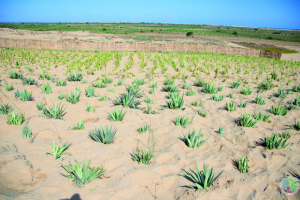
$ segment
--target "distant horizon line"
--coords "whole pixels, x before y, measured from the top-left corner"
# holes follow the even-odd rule
[[[170,23],[164,22],[166,23],[160,22],[90,22],[86,21],[88,22],[0,22],[0,24],[5,24],[3,23],[10,24],[23,24],[21,23],[28,24],[58,24],[61,23],[59,24],[75,23],[73,24],[80,23],[104,23],[102,24],[109,23],[118,23],[123,24],[121,23],[134,24],[166,24],[185,25],[193,25],[198,26],[196,25],[213,26],[218,26],[235,27],[254,28],[274,29],[281,29],[296,30],[300,30],[299,28],[280,28],[268,27],[250,26],[245,26],[231,25],[227,25],[209,24],[203,24],[185,23]]]

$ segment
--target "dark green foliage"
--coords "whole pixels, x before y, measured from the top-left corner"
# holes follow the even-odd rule
[[[288,132],[284,132],[281,134],[281,138],[288,140],[290,137],[291,139],[291,134]]]
[[[117,107],[115,110],[109,113],[107,114],[109,114],[108,118],[113,121],[122,121],[126,112],[122,112],[124,111],[118,109]]]
[[[200,101],[193,101],[192,104],[194,106],[199,107],[197,106],[202,106],[202,102]]]
[[[241,108],[246,108],[248,102],[241,102],[240,105]]]
[[[164,86],[162,89],[163,91],[168,92],[179,92],[179,91],[176,86],[172,85],[166,85],[168,86]]]
[[[61,147],[59,145],[55,145],[53,141],[52,149],[52,153],[51,153],[48,151],[46,151],[46,155],[51,154],[49,155],[53,155],[55,159],[62,159],[62,153],[68,149],[71,145],[71,144],[64,143]]]
[[[28,101],[32,101],[33,100],[32,97],[32,93],[28,93],[25,89],[23,92],[19,92],[18,89],[16,93],[15,94],[16,99],[17,97],[21,97],[19,98],[24,102]]]
[[[76,186],[80,187],[91,182],[91,181],[104,175],[105,171],[103,167],[101,166],[91,168],[90,165],[90,161],[91,161],[90,159],[86,165],[86,160],[84,160],[84,162],[82,166],[80,161],[80,159],[78,163],[75,159],[75,165],[71,164],[70,164],[67,166],[66,166],[62,164],[61,165],[63,168],[67,173],[68,174],[61,174],[64,176],[68,178],[71,178],[72,180],[76,185]]]
[[[169,78],[164,81],[164,85],[173,85],[174,84],[174,80]]]
[[[95,110],[95,109],[92,105],[88,104],[86,108],[86,111],[89,112],[94,112]]]
[[[289,144],[286,144],[287,140],[283,140],[283,138],[279,139],[279,136],[278,138],[277,133],[274,134],[270,137],[265,137],[266,148],[270,149],[270,150],[274,149],[278,149],[278,150],[282,148],[286,148]]]
[[[134,151],[132,155],[131,153],[131,156],[133,161],[137,161],[139,165],[140,164],[149,165],[150,163],[151,158],[152,160],[153,154],[150,150],[147,154],[145,151],[146,150],[141,150],[139,151],[137,152],[139,153],[134,153]]]
[[[25,138],[31,138],[32,136],[32,131],[28,126],[24,126],[26,127],[23,127],[22,132],[22,136]]]
[[[279,115],[284,116],[287,114],[287,110],[283,107],[278,106],[274,105],[276,106],[272,106],[270,110],[271,113],[275,115]]]
[[[250,115],[246,114],[243,114],[238,120],[238,126],[249,127],[254,128],[254,127],[258,121]]]
[[[279,87],[278,92],[276,95],[277,97],[282,98],[286,97],[287,93],[287,91],[282,88],[280,88]]]
[[[128,85],[126,88],[127,93],[128,93],[135,96],[136,98],[140,98],[144,96],[144,93],[140,91],[142,90],[139,89],[139,85],[135,84],[130,85],[132,86]]]
[[[152,101],[151,97],[145,97],[147,98],[143,101],[148,104],[152,104],[153,103],[153,99]]]
[[[190,130],[188,134],[189,135],[185,135],[184,133],[184,138],[182,139],[188,147],[193,148],[198,148],[206,142],[209,138],[208,138],[205,140],[201,141],[203,136],[202,132],[200,130],[197,136],[196,133],[196,132],[194,129],[191,134]]]
[[[9,104],[8,103],[6,104],[0,104],[0,114],[7,114],[9,112],[10,108]]]
[[[113,82],[113,79],[107,78],[109,77],[105,77],[101,79],[102,83],[107,84],[109,84]]]
[[[106,87],[106,83],[104,83],[101,81],[97,81],[93,83],[92,82],[93,87],[101,88],[105,88]]]
[[[83,77],[81,73],[75,72],[73,74],[72,72],[69,76],[68,78],[67,76],[67,80],[70,81],[81,81]]]
[[[155,89],[153,88],[157,88],[157,82],[154,82],[153,84],[148,87]]]
[[[94,129],[96,130],[89,131],[89,137],[93,140],[100,143],[106,144],[110,144],[114,141],[117,130],[116,128],[112,128],[112,124],[111,127],[105,126],[104,127],[100,126],[99,129]]]
[[[42,74],[39,74],[39,79],[43,79],[44,80],[45,79],[50,80],[50,75],[46,74],[44,71]]]
[[[189,84],[186,82],[185,81],[182,87],[184,89],[189,89],[191,85],[192,84]]]
[[[231,92],[228,96],[229,98],[233,98],[233,94]]]
[[[123,85],[123,80],[121,79],[119,79],[117,83],[117,85]]]
[[[290,128],[295,130],[300,131],[300,119],[298,122],[295,118],[295,124],[291,126],[290,127]]]
[[[136,100],[137,96],[136,96],[137,94],[132,93],[134,92],[130,92],[126,91],[128,92],[118,95],[120,96],[116,98],[118,99],[113,101],[114,105],[122,105],[124,107],[137,108],[137,107],[140,103],[141,102]]]
[[[62,120],[65,113],[65,109],[62,105],[61,107],[61,103],[54,103],[53,106],[48,108],[44,107],[42,111],[43,112],[42,115],[43,116],[47,118],[61,119]]]
[[[218,88],[218,92],[219,90],[221,92],[223,89],[223,87],[219,86]]]
[[[145,133],[147,131],[148,127],[146,124],[143,124],[138,130],[140,134]]]
[[[274,87],[276,86],[273,84],[272,83],[270,80],[266,80],[260,84],[258,88],[258,89],[262,91],[265,90],[270,90]]]
[[[300,95],[298,95],[295,99],[293,103],[294,105],[299,106],[300,106]]]
[[[213,168],[212,168],[208,171],[206,170],[205,165],[204,163],[203,166],[203,170],[201,173],[198,169],[197,165],[195,163],[196,171],[196,172],[191,170],[191,172],[185,172],[187,171],[183,170],[184,177],[188,180],[195,184],[194,186],[190,185],[187,185],[186,187],[197,190],[204,190],[212,185],[217,178],[221,175],[223,171],[217,176],[214,179],[214,175]]]

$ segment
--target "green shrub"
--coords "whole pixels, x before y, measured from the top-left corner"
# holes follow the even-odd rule
[[[7,114],[9,112],[10,108],[9,104],[8,103],[6,104],[0,104],[0,114]]]
[[[8,84],[6,85],[5,86],[5,90],[8,91],[12,91],[13,89],[13,84]]]
[[[22,136],[25,138],[31,138],[32,136],[32,131],[28,126],[24,126],[26,127],[23,127],[22,132]]]
[[[46,102],[38,102],[40,101],[36,102],[36,107],[38,110],[42,110],[46,104]]]
[[[62,120],[63,118],[64,113],[65,115],[65,110],[61,104],[62,103],[56,104],[58,103],[54,103],[53,106],[48,108],[44,107],[42,111],[43,113],[41,115],[47,118],[61,119]]]
[[[24,85],[36,85],[36,81],[33,79],[29,78],[26,78],[22,79],[23,86]]]
[[[113,121],[122,121],[126,113],[127,112],[123,112],[123,111],[118,109],[117,107],[115,110],[109,113],[107,114],[109,114],[108,118]]]
[[[279,149],[283,148],[283,149],[287,147],[290,144],[286,144],[287,140],[283,140],[282,137],[280,140],[279,138],[276,133],[274,134],[270,137],[265,137],[266,148],[271,149],[269,150],[275,149]]]
[[[299,106],[300,106],[300,95],[298,95],[295,99],[293,103],[294,105]]]
[[[239,156],[238,164],[238,168],[241,174],[242,173],[248,173],[250,169],[250,167],[248,165],[248,158],[246,158],[245,156],[241,158]]]
[[[173,109],[182,109],[184,102],[183,98],[184,96],[183,94],[182,97],[178,97],[180,96],[173,98],[172,98],[168,101],[166,101],[168,108]]]
[[[188,117],[180,116],[181,117],[177,117],[174,122],[175,124],[175,125],[179,126],[183,126],[188,124],[189,122],[189,118]]]
[[[71,144],[64,143],[61,147],[59,145],[55,145],[53,141],[52,148],[52,153],[51,153],[48,151],[46,151],[46,155],[50,154],[50,155],[54,156],[55,159],[63,159],[62,157],[62,153],[68,149],[71,145]]]
[[[164,81],[164,85],[173,85],[174,84],[174,80],[169,78]]]
[[[292,91],[295,92],[300,92],[300,83],[298,86],[295,82],[295,85],[292,87]]]
[[[100,126],[98,130],[97,127],[95,130],[89,131],[89,137],[93,140],[100,143],[106,144],[110,144],[114,141],[117,130],[118,129],[114,128],[112,130],[112,124],[110,128],[107,126],[104,127]]]
[[[279,115],[284,116],[287,114],[287,110],[283,107],[276,106],[272,106],[270,110],[271,113],[275,115]]]
[[[149,114],[155,114],[158,113],[154,110],[156,109],[154,108],[148,104],[147,105],[147,106],[144,111],[144,113]]]
[[[194,83],[195,86],[199,87],[203,87],[208,83],[201,78],[199,76]]]
[[[145,81],[142,79],[134,79],[134,83],[138,85],[144,85]]]
[[[81,81],[83,82],[81,83],[87,84],[88,82],[88,80],[86,79]]]
[[[110,87],[109,91],[111,92],[115,92],[115,89],[112,87]]]
[[[149,127],[145,124],[143,124],[138,130],[139,133],[141,134],[146,132],[148,128]]]
[[[149,165],[150,163],[151,158],[152,160],[153,154],[150,150],[147,154],[144,149],[143,151],[141,150],[139,151],[137,151],[139,152],[135,154],[134,151],[131,155],[133,161],[137,161],[139,165],[140,164]]]
[[[101,79],[102,83],[107,84],[109,84],[113,82],[113,79],[107,78],[109,77],[104,77],[103,79],[102,77],[102,81]]]
[[[291,134],[288,132],[284,132],[281,134],[281,138],[288,140],[290,137],[291,139]],[[300,125],[300,124],[299,123],[299,125]]]
[[[19,111],[12,110],[14,111],[9,110],[7,122],[10,125],[21,125],[25,119],[24,116],[24,114],[20,113],[19,112]]]
[[[90,159],[86,165],[86,160],[84,160],[84,162],[82,166],[80,161],[80,159],[78,163],[75,159],[75,165],[71,164],[68,165],[70,166],[66,166],[62,164],[61,165],[63,168],[67,173],[68,174],[61,174],[64,176],[68,178],[71,178],[76,185],[76,186],[80,187],[81,186],[89,183],[93,180],[102,176],[105,172],[104,168],[101,166],[91,168],[89,165],[91,160]]]
[[[247,95],[251,95],[253,91],[251,88],[243,88],[241,91],[242,94]]]
[[[257,96],[256,99],[255,99],[257,104],[261,105],[265,105],[266,101],[265,103],[265,98],[264,100],[261,96]]]
[[[237,107],[235,102],[232,101],[229,103],[226,102],[226,104],[225,109],[230,112],[232,111],[236,111],[236,107]]]
[[[133,93],[125,92],[127,93],[120,94],[119,97],[116,98],[118,99],[113,101],[114,105],[122,105],[124,107],[137,108],[137,107],[140,103],[140,101],[138,101],[137,102],[136,97],[137,99],[136,94],[131,94]]]
[[[84,124],[85,123],[81,120],[80,119],[78,123],[75,127],[74,125],[71,130],[84,130],[85,129]]]
[[[279,98],[283,98],[286,97],[287,93],[287,91],[282,88],[278,88],[278,93],[275,95]]]
[[[100,95],[99,100],[102,101],[107,101],[108,97],[107,95]]]
[[[75,104],[79,102],[79,100],[81,92],[77,93],[76,91],[72,92],[71,90],[70,95],[70,96],[65,95],[67,96],[65,96],[66,100],[67,101],[73,104]]]
[[[81,73],[75,72],[73,74],[72,72],[69,76],[68,78],[67,76],[67,80],[70,81],[81,81],[83,77]]]
[[[15,92],[15,97],[20,97],[21,101],[25,102],[28,101],[32,101],[33,100],[32,97],[32,93],[28,93],[25,89],[23,92],[19,92],[18,89],[16,93]]]
[[[266,90],[270,90],[274,87],[276,86],[273,84],[272,83],[270,80],[266,80],[260,84],[258,88],[258,89],[262,91]]]
[[[233,82],[231,86],[232,88],[237,89],[239,88],[237,87],[239,87],[241,83],[238,81],[234,82]]]
[[[92,105],[88,104],[86,108],[86,111],[89,112],[94,112],[95,110],[95,109]]]
[[[222,94],[219,95],[219,96],[215,94],[213,94],[211,98],[211,100],[217,101],[218,102],[223,100],[224,99],[224,95]]]
[[[93,97],[94,95],[95,89],[93,87],[89,86],[85,89],[85,96],[89,97]]]
[[[246,114],[243,114],[238,120],[238,126],[249,127],[254,128],[254,127],[258,121],[250,115]]]
[[[295,124],[291,126],[290,127],[290,128],[295,130],[300,131],[300,121],[297,121],[295,118]]]
[[[208,83],[204,85],[202,92],[203,92],[207,94],[213,94],[217,93],[217,89],[215,88],[215,84],[212,84]]]
[[[176,86],[172,85],[166,85],[168,86],[164,86],[162,89],[163,91],[168,92],[179,92],[179,91]]]
[[[24,76],[20,73],[15,72],[17,71],[10,71],[9,73],[9,77],[12,79],[22,79],[23,77]]]
[[[101,81],[97,81],[93,83],[92,82],[93,87],[101,88],[105,88],[106,87],[106,83],[104,83]]]
[[[44,71],[42,74],[39,74],[39,79],[43,79],[44,80],[45,79],[50,80],[50,75],[46,74]]]
[[[43,93],[46,94],[51,94],[52,93],[51,88],[49,84],[50,83],[45,84],[47,85],[43,84]]]
[[[194,129],[191,134],[190,130],[188,134],[189,135],[185,135],[184,133],[184,138],[182,139],[188,147],[193,148],[198,148],[206,142],[209,138],[208,138],[205,140],[201,141],[203,136],[202,132],[200,130],[197,136],[196,133],[196,132]]]
[[[66,81],[64,80],[60,80],[56,82],[56,86],[66,86]]]
[[[204,190],[212,185],[217,178],[223,173],[223,171],[217,176],[214,179],[214,175],[213,168],[212,168],[208,171],[206,170],[205,165],[204,163],[203,166],[203,170],[201,173],[198,169],[197,165],[195,163],[196,171],[196,172],[191,170],[191,172],[185,172],[187,171],[183,170],[184,177],[188,180],[195,184],[194,186],[190,185],[187,185],[186,187],[197,190]]]
[[[260,113],[258,114],[255,113],[253,116],[254,119],[258,121],[263,121],[268,123],[272,122],[269,120],[270,116],[270,115],[265,114],[265,115],[261,113],[263,112],[258,112]]]
[[[187,91],[186,95],[189,96],[194,96],[195,95],[195,91],[191,90],[189,91]]]
[[[128,85],[126,88],[127,93],[128,93],[135,96],[136,98],[140,98],[144,96],[144,93],[140,91],[142,90],[139,89],[139,85],[135,84],[131,85]]]

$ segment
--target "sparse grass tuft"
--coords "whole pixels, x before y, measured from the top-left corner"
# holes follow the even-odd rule
[[[199,76],[194,83],[195,86],[199,87],[203,87],[208,83],[201,78]]]
[[[147,98],[143,101],[148,104],[152,104],[153,103],[153,99],[152,101],[151,97],[145,97]]]
[[[95,130],[89,131],[89,137],[93,140],[100,143],[106,144],[110,144],[114,141],[117,130],[116,128],[112,128],[112,124],[111,127],[105,126],[104,127],[100,126],[98,130],[97,127]]]
[[[265,98],[264,100],[261,96],[257,96],[256,99],[255,99],[257,104],[261,105],[265,105],[266,101],[265,103]]]
[[[157,82],[154,82],[153,84],[149,86],[149,87],[153,89],[157,88]]]
[[[287,91],[282,88],[278,88],[278,93],[275,95],[279,98],[283,98],[286,97],[287,93]]]
[[[248,102],[240,102],[240,105],[238,105],[242,108],[246,108]]]
[[[146,132],[148,128],[149,127],[145,124],[143,124],[138,130],[139,133],[141,134]]]
[[[57,96],[59,100],[62,100],[64,98],[64,94],[62,92]]]
[[[287,110],[283,107],[278,106],[274,105],[276,106],[272,106],[270,110],[271,113],[275,115],[279,115],[284,116],[287,114]]]
[[[238,168],[241,173],[248,173],[250,169],[250,167],[248,165],[248,158],[246,158],[245,156],[241,158],[239,156],[238,164]]]
[[[9,103],[5,104],[0,104],[0,114],[7,114],[9,112],[10,108]]]
[[[89,112],[94,112],[95,110],[95,109],[92,105],[88,104],[86,108],[86,111]]]
[[[195,91],[191,90],[189,91],[187,91],[186,95],[189,96],[194,96],[195,95]]]
[[[204,110],[200,111],[202,110],[198,110],[198,114],[203,117],[205,117],[203,118],[207,117],[208,113],[208,111]]]
[[[137,161],[139,165],[140,164],[149,165],[150,163],[151,158],[152,160],[153,154],[150,150],[147,154],[145,151],[146,150],[141,150],[136,153],[132,152],[134,153],[132,154],[131,155],[133,161]]]
[[[84,122],[80,119],[77,125],[73,126],[71,130],[84,130],[85,129],[84,124]]]
[[[223,127],[219,127],[219,134],[222,135],[223,135],[224,131],[224,128]]]
[[[295,85],[292,87],[292,91],[295,92],[300,92],[300,83],[298,86],[295,82]]]
[[[62,154],[65,151],[72,145],[70,144],[65,143],[60,147],[59,145],[55,145],[53,141],[52,148],[52,153],[51,153],[48,151],[46,151],[46,155],[50,154],[50,155],[54,156],[55,159],[63,159]]]
[[[34,100],[32,98],[32,93],[28,93],[25,89],[23,92],[20,92],[18,89],[16,93],[15,94],[16,99],[18,97],[20,97],[21,101],[26,102],[26,101],[30,101]]]
[[[89,97],[93,97],[94,95],[95,89],[93,87],[89,86],[85,89],[85,96]]]
[[[24,85],[36,85],[36,81],[33,79],[29,78],[26,78],[22,79],[23,86]]]
[[[138,85],[144,85],[145,81],[142,79],[134,79],[134,83]]]
[[[278,149],[278,150],[282,148],[286,148],[289,144],[286,144],[287,140],[283,140],[283,138],[279,139],[279,136],[278,138],[277,133],[274,134],[270,137],[265,137],[266,148],[270,149],[270,150],[274,149]]]
[[[164,81],[164,85],[173,85],[174,84],[174,80],[169,78]]]
[[[107,101],[108,97],[107,95],[100,95],[99,98],[100,101]]]
[[[271,80],[266,80],[260,84],[258,88],[260,91],[269,90],[270,90],[274,87],[276,86],[273,84],[272,84]]]
[[[104,83],[101,81],[97,81],[93,83],[92,82],[93,87],[101,88],[105,88],[106,87],[106,83]]]
[[[123,112],[123,111],[118,109],[117,107],[116,109],[109,113],[107,114],[109,114],[108,118],[113,121],[122,121],[126,113],[127,112]]]
[[[188,124],[189,122],[189,118],[188,117],[180,116],[176,118],[174,122],[176,126],[183,126]]]
[[[46,94],[51,94],[52,93],[51,88],[49,84],[50,83],[45,84],[47,85],[43,84],[43,93]]]
[[[168,86],[164,86],[162,89],[163,91],[168,92],[179,92],[179,91],[176,86],[172,85],[166,85]]]
[[[63,106],[61,106],[61,103],[57,104],[58,103],[54,103],[53,106],[48,108],[44,107],[42,111],[43,113],[41,115],[47,118],[61,119],[62,120],[63,118],[64,113],[65,115],[65,110]]]
[[[5,90],[8,91],[12,91],[13,89],[13,84],[8,84],[6,85],[5,86]]]
[[[298,95],[295,99],[293,103],[294,105],[299,106],[300,106],[300,95]]]
[[[179,94],[177,98],[177,96],[174,98],[172,98],[168,101],[166,101],[168,108],[173,109],[182,109],[184,102],[183,98],[184,96],[183,94],[182,97],[179,97]]]
[[[241,83],[238,81],[234,82],[233,82],[231,86],[232,88],[237,89],[239,88],[237,87],[239,87]]]
[[[236,111],[236,107],[237,107],[235,102],[233,101],[232,101],[229,103],[226,102],[226,104],[225,109],[230,112],[235,111]]]
[[[183,89],[187,89],[188,90],[190,88],[191,84],[189,84],[186,82],[185,81],[182,87]]]
[[[117,85],[120,85],[118,86],[123,85],[123,80],[121,79],[119,79],[117,83]]]
[[[10,71],[9,73],[9,77],[12,79],[22,79],[23,77],[24,76],[20,73],[15,72],[17,71]]]
[[[25,138],[31,138],[32,136],[32,131],[28,126],[24,126],[26,127],[23,127],[22,132],[22,136]]]
[[[46,102],[38,102],[40,101],[36,102],[37,111],[38,110],[42,110],[46,104]]]
[[[254,119],[258,121],[263,121],[269,123],[271,123],[270,119],[269,121],[270,115],[264,114],[261,113],[263,112],[259,112],[257,115],[256,112],[253,116]]]
[[[253,89],[249,88],[243,88],[241,91],[242,94],[247,95],[251,95],[253,91]]]
[[[25,119],[24,116],[24,114],[20,113],[19,112],[19,111],[12,110],[14,111],[9,110],[7,122],[10,125],[21,125]]]
[[[79,102],[79,100],[81,92],[77,93],[77,91],[71,91],[70,94],[70,96],[65,95],[66,101],[71,102],[69,103],[75,104]]]
[[[290,128],[295,130],[300,131],[300,119],[298,122],[295,118],[295,124],[291,126],[290,127]]]
[[[198,135],[196,135],[196,131],[194,129],[191,134],[190,130],[188,134],[189,135],[185,135],[184,133],[184,138],[182,139],[188,147],[193,148],[198,148],[206,142],[209,138],[208,138],[205,140],[201,141],[203,136],[202,132],[200,130]]]
[[[202,90],[202,92],[206,93],[207,94],[214,94],[218,92],[219,91],[215,88],[215,84],[212,84],[209,83],[205,84]]]
[[[67,76],[67,80],[70,81],[81,81],[83,77],[81,73],[75,72],[73,74],[72,72],[69,76],[68,78]]]
[[[56,86],[66,86],[66,81],[64,80],[60,80],[56,82]]]
[[[243,114],[238,120],[238,126],[249,127],[254,128],[254,127],[258,121],[250,115],[246,114]]]
[[[222,94],[219,95],[219,96],[215,94],[213,94],[211,98],[211,100],[217,101],[218,102],[223,100],[224,99],[224,95]]]

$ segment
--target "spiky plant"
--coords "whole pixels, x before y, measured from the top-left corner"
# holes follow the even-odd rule
[[[196,86],[199,87],[203,87],[208,83],[201,78],[199,77],[195,79],[197,80],[194,82],[195,87]]]
[[[62,168],[68,173],[66,174],[61,174],[64,176],[68,178],[71,178],[74,183],[79,187],[84,186],[84,185],[89,183],[93,180],[100,177],[105,174],[104,166],[103,168],[102,165],[95,168],[93,167],[92,169],[90,166],[90,161],[91,161],[90,159],[86,165],[86,160],[84,160],[84,162],[82,166],[80,161],[80,159],[78,163],[75,159],[75,165],[71,164],[70,164],[67,166],[61,164]]]
[[[288,132],[284,132],[281,134],[281,138],[288,140],[290,137],[291,139],[291,134]]]
[[[191,84],[189,84],[186,82],[185,81],[182,87],[183,89],[187,89],[188,90],[190,88]]]
[[[300,131],[300,119],[298,122],[295,118],[295,124],[291,126],[290,127],[290,128],[295,130]]]
[[[202,102],[200,101],[193,101],[191,104],[196,107],[201,106],[202,106]]]
[[[174,84],[174,80],[169,78],[164,81],[164,85],[173,85]]]
[[[233,98],[233,94],[231,92],[228,96],[229,98]]]
[[[36,83],[37,82],[33,79],[29,78],[26,78],[22,79],[23,86],[24,85],[35,85]]]
[[[140,98],[144,96],[144,93],[139,89],[139,85],[138,85],[134,83],[135,84],[129,85],[126,87],[127,94],[128,93],[135,96],[136,98]]]
[[[107,95],[100,95],[99,98],[100,101],[107,101],[108,97]]]
[[[117,107],[116,109],[109,113],[108,118],[113,121],[122,121],[126,113],[127,112],[123,112],[123,110],[119,110]]]
[[[271,80],[266,80],[264,81],[259,85],[258,89],[262,91],[266,90],[270,90],[274,87],[276,86],[273,84],[272,84]]]
[[[150,89],[149,92],[149,94],[153,94],[154,93],[154,89]]]
[[[145,124],[143,124],[139,129],[138,127],[138,132],[141,134],[146,132],[148,128],[149,127]]]
[[[23,77],[24,76],[20,73],[15,72],[17,71],[10,71],[9,73],[9,77],[12,79],[22,79]]]
[[[88,104],[86,108],[86,111],[89,112],[94,112],[95,110],[95,109],[92,105]]]
[[[189,118],[188,117],[180,116],[178,117],[174,120],[175,125],[178,126],[183,126],[188,124],[189,122]]]
[[[265,98],[264,100],[261,96],[257,96],[256,99],[255,99],[257,104],[261,105],[265,105],[266,101],[265,103]]]
[[[278,149],[278,150],[282,148],[284,148],[282,149],[286,148],[289,144],[290,143],[286,144],[287,140],[288,139],[284,140],[282,139],[284,138],[279,139],[279,136],[278,138],[277,133],[274,134],[270,137],[265,137],[266,148],[270,149],[270,150],[274,149]]]
[[[133,109],[137,108],[137,107],[140,103],[140,101],[137,101],[136,98],[137,98],[135,94],[132,94],[128,92],[122,94],[120,94],[119,97],[116,98],[118,99],[113,101],[114,105],[122,105],[124,107],[135,108]]]
[[[240,105],[238,105],[242,108],[246,108],[248,102],[240,102]]]
[[[208,113],[208,111],[204,110],[198,110],[198,114],[203,117],[205,117],[203,118],[207,117]]]
[[[31,138],[32,136],[32,129],[31,129],[27,126],[26,126],[22,128],[22,136],[25,138]]]
[[[168,108],[173,109],[182,109],[184,102],[183,98],[184,96],[183,94],[182,97],[178,97],[172,98],[168,101],[166,101]]]
[[[92,85],[94,87],[101,88],[105,88],[106,87],[106,83],[104,83],[101,81],[95,81],[97,82],[93,82]]]
[[[156,109],[154,108],[148,104],[147,105],[147,106],[144,111],[144,113],[149,114],[156,114],[158,113],[154,110]]]
[[[241,91],[242,94],[247,95],[251,95],[253,91],[253,89],[249,88],[243,88]]]
[[[272,122],[269,120],[270,116],[271,115],[263,114],[261,113],[263,112],[259,112],[257,115],[256,112],[253,116],[254,119],[258,121],[263,121],[268,123]]]
[[[298,95],[295,99],[293,103],[294,105],[299,106],[300,106],[300,95]]]
[[[85,96],[89,97],[93,97],[94,95],[95,89],[93,87],[89,86],[85,89]]]
[[[134,79],[134,83],[138,85],[144,85],[145,83],[146,82],[142,79]]]
[[[83,82],[81,83],[87,84],[88,82],[88,80],[86,79],[81,81]]]
[[[12,110],[14,111],[9,110],[7,122],[10,125],[21,125],[25,119],[24,116],[24,114],[20,113],[19,112],[19,111]]]
[[[73,72],[75,73],[71,73],[69,76],[68,78],[67,76],[67,80],[70,81],[81,81],[83,77],[81,73],[77,72]]]
[[[191,90],[189,91],[187,91],[186,95],[189,96],[194,96],[195,95],[195,91]]]
[[[134,153],[132,154],[131,155],[133,161],[137,161],[139,165],[140,164],[149,165],[150,163],[151,158],[152,160],[153,154],[150,150],[147,154],[145,151],[146,150],[141,150],[136,153],[132,152]]]
[[[71,91],[69,96],[65,95],[66,100],[71,103],[74,104],[78,103],[79,101],[80,96],[81,92],[77,93],[77,91]]]
[[[66,81],[64,80],[60,80],[56,82],[56,86],[66,86]]]
[[[282,98],[286,97],[287,93],[287,91],[282,88],[278,88],[278,93],[276,94],[278,98]]]
[[[201,129],[198,134],[199,135],[196,135],[196,131],[194,129],[191,134],[190,130],[188,134],[189,135],[185,135],[184,133],[184,138],[182,139],[188,147],[193,148],[198,148],[206,142],[209,138],[208,138],[205,140],[201,141],[203,136],[202,131],[201,133]]]
[[[254,128],[254,127],[258,121],[254,119],[251,115],[245,114],[243,114],[238,120],[238,126],[249,127]]]
[[[6,85],[5,86],[5,90],[8,91],[12,91],[13,89],[13,84],[8,84]]]
[[[40,101],[36,102],[36,106],[37,110],[42,110],[46,104],[46,102],[38,102]]]
[[[119,79],[117,83],[117,85],[123,85],[123,80],[121,79]]]
[[[153,84],[149,86],[149,87],[154,89],[157,88],[157,82],[154,82]]]
[[[117,130],[114,126],[114,129],[111,124],[111,127],[105,126],[104,127],[100,126],[98,130],[97,127],[95,130],[89,131],[89,137],[93,140],[100,143],[106,144],[110,144],[114,141]]]
[[[292,87],[292,91],[295,92],[300,92],[300,83],[298,86],[295,82],[295,85]]]
[[[179,91],[175,85],[166,85],[168,86],[164,86],[162,89],[163,91],[168,92],[179,92]]]
[[[147,98],[143,101],[148,104],[152,104],[153,103],[153,99],[152,101],[151,97],[145,97]]]
[[[271,79],[276,80],[278,76],[279,75],[275,72],[271,72]]]
[[[109,77],[105,77],[100,80],[105,84],[109,84],[113,82],[113,79],[107,78]]]
[[[110,87],[109,90],[111,92],[115,92],[115,91],[114,87]]]
[[[235,111],[236,111],[236,107],[237,107],[236,103],[233,101],[232,101],[228,103],[226,101],[226,104],[225,109],[230,112]]]
[[[78,123],[76,124],[78,125],[73,126],[71,130],[84,130],[85,129],[84,124],[84,122],[80,119]]]
[[[72,145],[70,144],[65,143],[60,147],[59,145],[55,145],[53,141],[52,148],[52,153],[51,153],[48,151],[46,151],[46,155],[49,155],[47,154],[54,156],[55,159],[63,159],[62,154],[65,151]]]
[[[39,79],[45,79],[50,80],[51,76],[50,78],[50,75],[49,75],[44,72],[41,74],[39,74]]]
[[[45,84],[47,85],[43,84],[43,93],[46,94],[51,94],[52,93],[51,88],[49,84],[50,83]]]
[[[64,94],[62,92],[57,96],[59,100],[62,100],[64,98]]]
[[[9,103],[5,104],[0,104],[0,114],[7,114],[9,112],[10,108]]]
[[[224,95],[222,94],[219,95],[219,96],[215,94],[213,94],[211,98],[211,100],[217,101],[218,102],[223,100],[224,99]]]
[[[241,174],[242,173],[248,173],[250,169],[250,167],[248,165],[248,160],[249,162],[248,158],[246,158],[245,156],[241,158],[239,156],[238,164],[238,168]]]
[[[284,116],[287,114],[287,110],[283,107],[278,106],[274,105],[276,106],[272,106],[270,110],[271,113],[275,115],[279,115]]]
[[[49,108],[44,107],[42,111],[43,113],[41,115],[47,118],[61,119],[62,121],[64,114],[65,116],[65,110],[64,106],[61,106],[61,103],[54,103],[51,108],[50,106]]]
[[[233,82],[231,86],[232,88],[237,89],[239,88],[237,87],[239,87],[241,83],[238,81],[234,82]]]
[[[223,127],[219,127],[219,134],[222,135],[223,135],[224,131]]]
[[[221,92],[223,89],[223,88],[224,87],[220,86],[216,89]]]
[[[212,168],[208,171],[206,170],[205,165],[204,163],[203,166],[203,171],[201,172],[200,173],[197,166],[195,163],[196,172],[191,170],[191,172],[186,172],[188,171],[183,170],[184,177],[188,180],[195,184],[196,185],[187,185],[188,188],[198,190],[205,190],[205,189],[210,187],[223,172],[223,171],[217,176],[214,179],[214,175],[213,168]]]
[[[214,94],[218,92],[219,91],[215,88],[215,84],[212,84],[209,83],[205,84],[202,90],[202,92],[206,93],[207,94]]]

